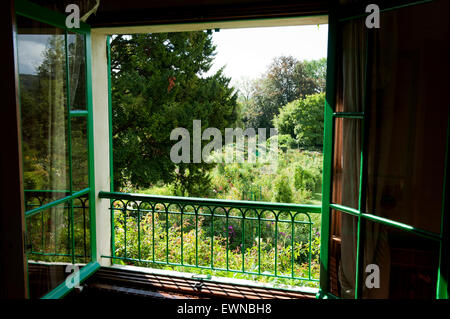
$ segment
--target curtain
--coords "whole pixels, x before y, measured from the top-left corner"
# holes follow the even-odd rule
[[[367,29],[362,18],[339,23],[337,82],[336,112],[362,112],[363,101],[367,101],[365,129],[369,132],[366,144],[367,164],[366,203],[365,212],[439,234],[440,228],[449,98],[448,93],[448,63],[448,1],[437,0],[426,4],[420,4],[381,13],[380,29]],[[375,222],[365,221],[362,225],[363,263],[362,298],[418,297],[429,298],[435,294],[439,254],[438,242],[430,242],[414,234]],[[358,209],[358,192],[361,145],[361,120],[349,119],[336,119],[335,124],[335,142],[333,172],[333,202]],[[331,226],[334,235],[340,237],[340,246],[331,247],[331,256],[340,256],[336,277],[341,290],[340,297],[353,298],[355,285],[357,230],[357,218],[348,214],[334,212]],[[376,263],[380,271],[380,288],[370,289],[365,286],[365,266]],[[364,86],[367,53],[367,87]],[[366,90],[368,97],[362,96]]]
[[[344,22],[341,27],[341,54],[338,66],[338,86],[336,105],[336,112],[363,112],[365,85],[367,50],[369,44],[364,19],[356,19]],[[344,118],[335,120],[335,148],[333,190],[333,202],[349,207],[357,209],[359,200],[360,169],[362,133],[362,119],[355,119]],[[380,278],[380,289],[368,289],[363,285],[363,298],[387,298],[389,290],[389,273],[390,257],[386,231],[382,225],[374,223],[363,223],[365,238],[360,242],[364,245],[363,254],[363,265],[375,264],[379,266],[382,274]],[[354,298],[355,286],[357,247],[357,217],[344,213],[335,213],[334,223],[339,222],[340,226],[340,261],[338,267],[338,279],[341,290],[341,298]],[[370,69],[368,76],[372,76],[374,70]],[[367,112],[376,112],[376,110],[367,110]],[[366,129],[370,129],[370,125],[366,124]]]
[[[361,20],[352,20],[342,25],[341,34],[341,55],[338,64],[341,68],[338,72],[339,76],[338,85],[338,95],[336,101],[336,112],[361,112],[363,106],[365,51],[366,44],[365,33],[360,31],[363,27]],[[361,121],[357,119],[337,119],[335,123],[336,127],[334,176],[333,187],[333,201],[342,205],[358,209],[361,138]],[[338,266],[338,278],[341,289],[341,297],[346,298],[354,298],[356,263],[356,246],[357,220],[351,215],[339,213],[341,242],[340,247],[340,262]]]

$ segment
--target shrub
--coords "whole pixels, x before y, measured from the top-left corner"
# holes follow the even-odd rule
[[[289,182],[289,178],[284,175],[280,175],[282,176],[277,177],[275,181],[274,189],[273,194],[273,201],[275,202],[286,203],[290,203],[292,202],[292,198],[293,196],[291,187]]]
[[[296,189],[303,189],[312,192],[314,192],[316,188],[316,178],[314,174],[314,173],[307,169],[302,167],[303,166],[299,165],[295,168],[294,179],[294,185]]]
[[[274,118],[273,123],[280,134],[288,134],[298,142],[300,146],[305,149],[314,150],[321,149],[323,144],[323,124],[325,97],[325,93],[319,93],[317,94],[309,95],[304,98],[297,99],[283,106],[280,110],[278,115]]]

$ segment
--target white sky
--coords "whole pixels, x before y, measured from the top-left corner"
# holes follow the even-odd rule
[[[18,54],[19,74],[36,74],[37,68],[42,62],[44,58],[43,53],[46,49],[46,45],[50,37],[51,36],[46,35],[24,34],[20,34],[18,44]]]
[[[232,78],[232,84],[244,78],[254,79],[258,77],[266,71],[267,67],[272,61],[276,57],[284,55],[291,55],[299,60],[311,60],[326,57],[327,53],[327,47],[328,25],[311,25],[309,26],[267,27],[239,29],[222,29],[218,32],[213,32],[213,40],[217,47],[215,60],[213,66],[206,75],[214,74],[221,67],[225,65],[224,71],[225,75]]]

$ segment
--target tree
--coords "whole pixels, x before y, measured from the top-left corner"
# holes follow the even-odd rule
[[[273,119],[273,124],[277,129],[280,134],[288,134],[294,138],[301,147],[313,150],[322,148],[323,144],[323,124],[325,97],[325,93],[318,93],[298,99],[287,104],[280,109],[280,113]]]
[[[293,100],[317,93],[325,92],[326,59],[307,61],[299,61],[291,56],[282,56],[274,59],[264,76],[254,82],[251,98],[247,100],[244,116],[244,121],[247,127],[251,127],[256,128],[261,127],[270,128],[273,119],[278,113],[280,108]]]
[[[63,35],[55,35],[51,36],[43,35],[38,40],[46,41],[45,48],[40,52],[43,58],[41,63],[35,67],[33,74],[20,74],[20,80],[21,88],[20,92],[21,104],[22,132],[24,167],[24,185],[26,189],[43,189],[64,190],[69,189],[69,162],[67,148],[68,141],[67,130],[67,104],[65,73],[65,44]],[[21,44],[19,39],[19,50]]]
[[[237,94],[229,86],[230,79],[223,76],[221,70],[212,76],[202,77],[208,71],[213,60],[215,48],[210,33],[200,32],[189,32],[145,34],[127,36],[117,36],[111,44],[113,123],[114,181],[116,187],[131,186],[138,188],[149,187],[158,183],[174,183],[181,194],[200,195],[209,184],[208,172],[213,164],[197,163],[173,163],[170,158],[170,150],[175,141],[170,141],[170,132],[177,127],[183,127],[192,132],[193,120],[198,119],[202,121],[202,131],[207,127],[215,127],[222,131],[233,124],[238,118]]]
[[[237,81],[236,85],[234,86],[237,88],[238,94],[238,100],[243,103],[246,103],[250,101],[253,94],[254,88],[254,80],[251,79],[247,77],[241,77],[241,79]]]
[[[323,59],[309,61],[305,60],[297,63],[295,72],[295,76],[298,81],[298,89],[299,97],[303,98],[307,96],[312,94],[325,92],[326,76],[326,66],[327,62],[326,58],[321,58]]]
[[[291,203],[292,201],[292,195],[293,197],[291,186],[290,188],[290,183],[289,178],[285,175],[280,175],[275,179],[274,184],[273,202],[286,203]]]

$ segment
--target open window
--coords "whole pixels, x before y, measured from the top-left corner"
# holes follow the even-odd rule
[[[92,107],[90,95],[90,85],[89,26],[83,23],[79,29],[66,29],[64,16],[29,3],[17,1],[16,8],[18,62],[22,135],[23,169],[26,231],[25,240],[28,265],[29,297],[33,299],[51,295],[59,290],[63,294],[76,284],[72,277],[81,275],[78,271],[95,260],[95,241],[93,197],[92,134]]]
[[[447,143],[449,103],[447,91],[448,77],[445,73],[430,71],[448,67],[448,42],[443,40],[448,34],[448,28],[442,28],[448,4],[445,0],[407,5],[382,11],[379,30],[365,27],[365,16],[341,17],[334,23],[336,47],[335,71],[329,80],[334,82],[334,92],[328,92],[335,105],[329,106],[327,120],[330,157],[330,204],[324,203],[324,209],[330,209],[330,235],[328,239],[329,251],[327,287],[330,293],[341,298],[432,298],[442,296],[442,286],[447,281],[440,265],[440,251],[443,239],[442,224]],[[443,29],[442,33],[432,30]]]
[[[157,276],[164,276],[164,285],[194,284],[208,285],[212,271],[275,279],[282,283],[303,282],[310,286],[293,296],[305,294],[322,298],[448,298],[448,186],[445,180],[448,168],[449,119],[448,74],[440,70],[448,70],[448,2],[444,0],[426,1],[397,1],[398,6],[381,8],[379,29],[366,28],[365,1],[343,1],[328,9],[329,15],[283,19],[283,24],[329,22],[328,57],[323,149],[324,154],[321,204],[275,203],[255,201],[255,195],[242,200],[119,193],[111,187],[112,157],[111,88],[108,84],[108,48],[111,34],[166,32],[222,28],[237,23],[241,26],[258,26],[262,20],[210,21],[205,25],[167,24],[170,19],[153,20],[138,26],[117,17],[117,23],[99,20],[93,28],[83,22],[78,29],[66,29],[64,15],[34,4],[44,2],[16,0],[18,76],[21,108],[27,257],[31,298],[58,298],[66,295],[79,283],[102,267],[98,278],[123,283],[149,278],[163,286]],[[131,265],[154,264],[177,271],[193,268],[204,274],[165,273],[156,271],[149,274]],[[263,257],[269,232],[273,246],[270,263],[263,264]],[[163,91],[167,93],[174,89],[175,77],[165,75]],[[211,287],[226,286],[225,296],[239,283],[216,281]],[[100,17],[107,20],[119,12],[113,5],[110,14]],[[313,223],[321,221],[320,243]],[[77,278],[68,277],[77,267],[81,268]],[[225,249],[214,248],[220,240]],[[270,290],[260,287],[266,295]],[[275,25],[277,21],[263,22]]]
[[[142,27],[140,31],[116,28],[107,38],[110,104],[110,146],[113,169],[114,192],[100,192],[100,198],[110,199],[111,227],[111,254],[102,256],[116,266],[121,265],[148,267],[154,270],[178,271],[191,276],[205,275],[210,280],[245,281],[249,285],[282,285],[287,289],[305,289],[314,294],[319,288],[320,216],[322,169],[323,109],[325,95],[326,59],[321,54],[326,54],[327,25],[305,25],[310,21],[300,17],[292,19],[292,26],[282,26],[286,21],[259,21],[259,28],[246,28],[244,23],[222,23],[223,28],[205,29],[189,24],[176,28],[183,30],[171,32],[171,27]],[[222,63],[243,60],[244,53],[248,64],[257,57],[267,61],[267,67],[261,62],[256,71],[268,74],[256,79],[255,70],[240,61],[240,66],[255,78],[244,103],[239,100],[235,76],[225,74]],[[312,44],[316,60],[300,59],[305,48],[304,42],[284,43],[285,39],[300,38],[310,39],[315,36],[321,38]],[[273,133],[276,117],[284,112],[286,128],[277,135]],[[285,56],[270,48],[277,45],[298,55]],[[213,58],[221,55],[222,48],[231,57],[216,62]],[[214,48],[217,43],[227,43],[226,47]],[[281,134],[290,141],[280,142]],[[321,16],[316,20],[326,22],[326,17]],[[261,50],[252,50],[251,45]]]

